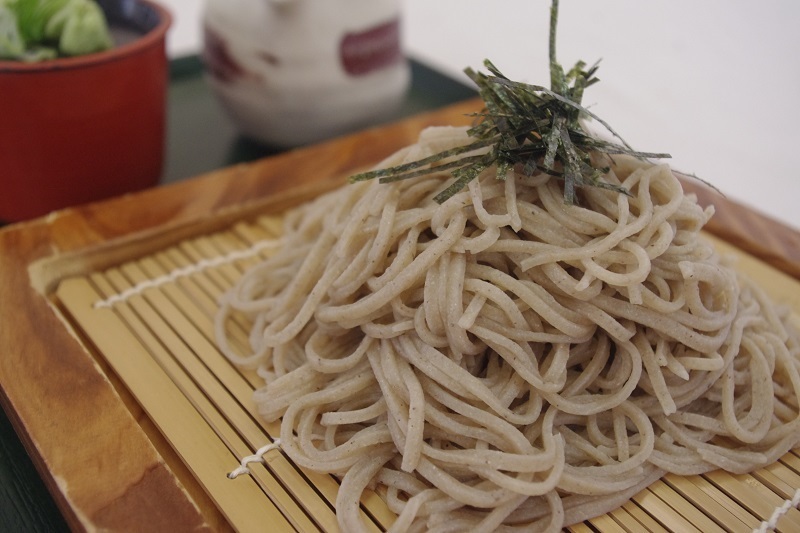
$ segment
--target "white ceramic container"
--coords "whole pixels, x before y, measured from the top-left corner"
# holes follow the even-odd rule
[[[359,129],[384,119],[403,101],[410,82],[409,66],[402,53],[400,38],[400,0],[206,0],[203,13],[203,54],[211,87],[242,133],[269,145],[287,147],[310,143]]]

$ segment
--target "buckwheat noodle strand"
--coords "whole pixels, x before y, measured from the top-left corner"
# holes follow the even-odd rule
[[[565,205],[558,180],[546,175],[525,176],[511,172],[499,180],[491,168],[441,206],[432,199],[450,176],[415,178],[390,184],[364,183],[347,186],[287,213],[282,249],[246,273],[222,301],[216,324],[220,347],[236,363],[258,368],[266,383],[254,396],[263,418],[281,421],[281,448],[300,466],[343,476],[336,511],[343,531],[363,530],[358,511],[362,491],[375,486],[398,516],[393,531],[552,531],[611,510],[667,472],[694,474],[717,468],[743,473],[773,462],[800,441],[800,343],[788,317],[749,281],[736,274],[698,234],[714,211],[701,208],[667,168],[616,157],[606,179],[629,189],[631,196],[592,188],[579,191],[580,205]],[[424,131],[418,143],[395,154],[385,165],[414,160],[468,142],[465,129],[434,128]],[[251,322],[250,346],[232,344],[225,328],[243,315]]]

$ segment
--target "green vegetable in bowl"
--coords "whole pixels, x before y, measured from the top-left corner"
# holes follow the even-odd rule
[[[36,61],[58,57],[82,55],[110,49],[113,45],[104,13],[95,0],[0,0],[0,59],[8,59],[24,61]]]
[[[25,44],[18,27],[15,14],[4,4],[0,2],[0,59],[15,59],[23,55],[25,51]]]

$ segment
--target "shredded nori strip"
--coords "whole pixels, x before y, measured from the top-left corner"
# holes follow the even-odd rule
[[[513,81],[504,76],[488,59],[483,62],[488,74],[466,68],[465,73],[476,85],[485,106],[483,112],[472,114],[477,121],[467,132],[475,141],[464,146],[440,152],[424,159],[393,167],[366,172],[351,177],[350,181],[355,182],[377,178],[384,183],[450,170],[455,181],[433,198],[441,204],[461,190],[487,168],[497,164],[497,179],[504,179],[509,168],[519,168],[528,177],[537,171],[544,172],[564,181],[564,201],[571,204],[576,202],[575,188],[588,186],[604,188],[628,195],[626,188],[602,180],[609,167],[596,167],[590,154],[601,153],[609,155],[625,154],[641,159],[669,158],[670,154],[635,151],[603,120],[581,105],[584,90],[598,81],[596,77],[597,63],[587,69],[585,63],[580,61],[566,73],[556,59],[555,42],[558,13],[558,0],[553,0],[550,12],[550,88]],[[580,123],[589,117],[601,124],[618,142],[603,140],[591,136]],[[489,151],[481,155],[468,155],[487,146]],[[456,157],[453,161],[441,162]]]

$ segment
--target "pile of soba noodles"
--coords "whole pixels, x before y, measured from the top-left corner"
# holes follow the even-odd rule
[[[598,188],[580,188],[576,205],[564,203],[563,183],[547,174],[498,176],[492,167],[440,206],[432,198],[453,180],[445,173],[386,184],[367,182],[346,186],[286,214],[284,244],[278,253],[249,270],[224,299],[217,324],[220,346],[235,363],[258,368],[266,384],[255,393],[261,416],[270,421],[281,418],[281,449],[300,466],[343,476],[335,508],[343,531],[362,530],[358,501],[365,489],[376,489],[398,515],[393,531],[553,531],[613,509],[667,472],[688,475],[719,468],[742,473],[774,462],[800,440],[800,343],[788,324],[791,317],[728,266],[698,233],[712,214],[684,192],[669,168],[619,156],[604,179],[627,188],[631,196]],[[417,142],[383,163],[387,167],[470,142],[464,128],[431,128]],[[248,350],[235,349],[225,328],[245,315],[253,322]]]

